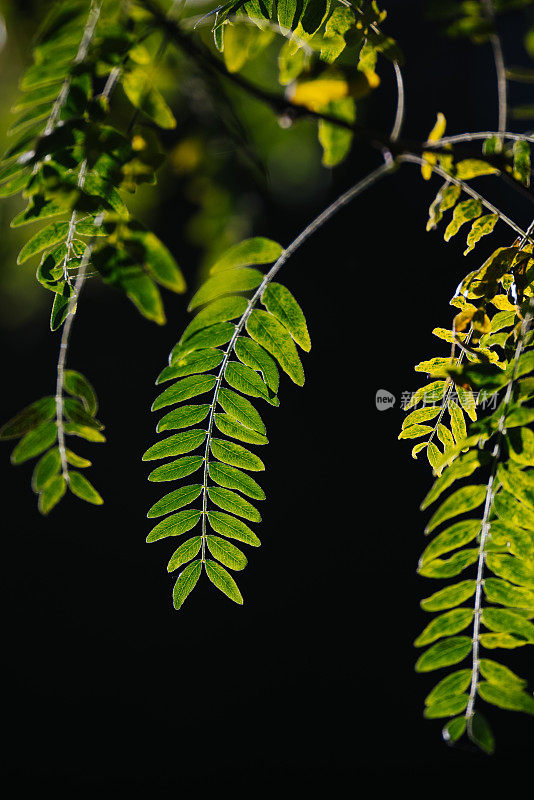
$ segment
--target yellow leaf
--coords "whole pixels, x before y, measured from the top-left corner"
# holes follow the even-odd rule
[[[440,112],[438,112],[436,122],[428,137],[429,142],[437,141],[443,137],[446,127],[446,120],[444,115]],[[426,151],[422,153],[426,163],[421,166],[421,171],[423,179],[428,180],[432,177],[432,166],[437,163],[437,157],[435,153]]]

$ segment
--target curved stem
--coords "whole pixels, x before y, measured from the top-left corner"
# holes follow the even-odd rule
[[[464,181],[453,176],[448,173],[437,164],[432,164],[426,159],[411,153],[406,153],[396,157],[396,163],[410,163],[430,166],[433,172],[439,175],[443,178],[461,187],[466,194],[477,200],[487,209],[492,213],[497,215],[501,221],[505,223],[521,237],[528,241],[532,241],[530,234],[521,229],[517,224]]]
[[[387,161],[342,194],[310,223],[293,241],[283,252],[278,259],[264,277],[261,283],[249,300],[246,309],[236,325],[235,330],[225,352],[217,377],[209,416],[204,456],[203,483],[202,545],[201,560],[205,563],[206,541],[206,526],[208,483],[208,461],[214,421],[214,416],[222,381],[224,377],[228,362],[238,337],[245,325],[251,313],[267,286],[271,282],[282,267],[297,250],[332,217],[342,208],[389,173],[395,172],[396,166],[395,162]]]
[[[391,141],[396,142],[398,139],[404,122],[405,112],[405,93],[402,72],[398,63],[394,62],[393,64],[397,86],[397,102],[396,113],[393,127],[390,134]]]

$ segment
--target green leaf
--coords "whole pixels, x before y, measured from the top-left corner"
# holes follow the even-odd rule
[[[160,292],[154,282],[146,275],[141,274],[128,277],[122,277],[120,283],[129,298],[144,317],[161,325],[165,324],[166,320]]]
[[[463,252],[466,256],[475,246],[478,241],[484,236],[491,234],[498,220],[498,214],[487,214],[480,217],[472,224],[471,229],[467,237],[467,249]]]
[[[227,383],[234,388],[243,393],[255,397],[261,397],[271,404],[276,406],[279,405],[278,398],[274,397],[271,391],[252,368],[238,362],[230,361],[227,365],[224,376]]]
[[[56,222],[48,225],[37,233],[23,246],[17,258],[17,264],[22,264],[30,258],[43,250],[56,244],[66,238],[69,230],[69,223],[65,222]]]
[[[201,484],[195,484],[193,485],[183,486],[167,494],[152,506],[147,513],[147,518],[153,518],[164,515],[177,510],[191,503],[199,497],[203,488]]]
[[[523,646],[528,643],[526,641],[508,633],[482,633],[480,636],[480,642],[485,648],[490,649],[502,648],[511,649]]]
[[[467,437],[467,433],[464,415],[458,404],[450,400],[448,408],[450,416],[452,433],[457,444],[463,441]]]
[[[443,637],[451,635],[459,632],[469,625],[473,617],[473,609],[460,608],[447,611],[431,621],[420,635],[415,639],[414,646],[419,647],[429,644]]]
[[[202,568],[202,562],[196,559],[181,572],[174,586],[173,593],[173,603],[176,610],[180,609],[190,593],[197,584]]]
[[[177,362],[181,362],[184,358],[195,351],[209,348],[213,348],[225,344],[231,340],[235,332],[235,325],[228,323],[219,323],[196,333],[183,343],[178,343],[173,349],[170,356],[170,364],[174,366]]]
[[[153,280],[168,289],[177,293],[184,293],[187,287],[184,277],[178,265],[170,252],[154,233],[144,229],[140,226],[136,227],[129,225],[127,241],[134,241],[140,251],[140,261]]]
[[[512,607],[525,608],[534,607],[534,591],[514,586],[510,583],[504,580],[489,577],[485,579],[483,588],[488,601]]]
[[[483,677],[488,681],[493,684],[514,690],[520,691],[526,687],[528,682],[516,675],[513,671],[493,660],[485,658],[481,658],[479,662],[480,671]]]
[[[485,752],[489,754],[493,753],[495,749],[495,743],[493,735],[489,726],[485,718],[479,712],[475,712],[469,720],[467,724],[467,732],[470,739],[472,741]]]
[[[55,421],[42,424],[32,430],[24,436],[14,449],[11,455],[11,462],[14,464],[20,464],[39,455],[52,446],[57,441],[57,426]]]
[[[104,502],[102,498],[89,481],[80,473],[76,471],[69,471],[69,487],[73,494],[85,501],[96,505],[100,505]]]
[[[471,639],[466,636],[455,636],[437,642],[421,655],[416,664],[416,671],[421,672],[425,672],[452,665],[461,662],[468,654],[471,651],[472,645]]]
[[[457,480],[469,476],[481,466],[489,462],[490,456],[484,451],[476,449],[469,452],[455,460],[436,481],[420,506],[421,510],[424,510],[437,500],[445,490],[451,486]]]
[[[209,498],[212,502],[224,510],[254,522],[261,522],[261,516],[257,510],[247,501],[239,495],[227,489],[213,486],[208,489]]]
[[[67,434],[79,436],[79,437],[91,442],[102,443],[106,441],[104,435],[99,431],[93,428],[72,422],[64,423],[64,429]]]
[[[65,321],[69,313],[71,299],[73,290],[69,284],[65,283],[64,282],[62,290],[57,292],[55,295],[51,312],[50,325],[50,330],[54,331],[60,328]]]
[[[447,742],[455,742],[459,740],[464,733],[466,728],[466,720],[465,715],[461,717],[458,717],[450,721],[443,727],[442,732],[443,739]]]
[[[234,570],[242,570],[248,563],[246,558],[241,550],[226,540],[216,536],[208,535],[207,540],[208,547],[213,557],[219,561],[225,566]]]
[[[514,178],[527,186],[530,186],[530,174],[531,170],[530,147],[528,142],[520,140],[515,140],[513,147],[513,172]]]
[[[149,534],[146,541],[149,543],[171,536],[178,536],[194,528],[198,523],[202,515],[201,511],[193,509],[186,509],[170,516],[163,520],[154,527]]]
[[[84,426],[98,430],[102,430],[105,426],[85,411],[83,404],[78,399],[66,397],[64,400],[64,412],[66,417],[70,422],[74,422]]]
[[[291,337],[286,330],[270,313],[259,310],[253,310],[246,323],[247,331],[252,338],[276,358],[282,368],[297,385],[302,386],[304,382],[304,372],[295,346]]]
[[[65,451],[66,458],[68,463],[73,466],[79,468],[85,468],[91,466],[91,461],[77,455],[67,448]]]
[[[157,443],[148,449],[144,454],[142,460],[146,461],[181,455],[194,450],[202,444],[206,437],[206,431],[195,429],[173,435]]]
[[[61,460],[58,449],[55,448],[50,450],[41,457],[35,467],[32,476],[32,488],[34,492],[38,493],[43,490],[47,483],[59,473],[61,466]]]
[[[254,237],[243,241],[229,248],[217,261],[212,267],[210,271],[211,275],[228,270],[250,265],[267,264],[276,261],[283,252],[283,248],[277,243],[272,240],[262,237]]]
[[[429,563],[425,563],[418,568],[418,573],[424,577],[437,578],[446,578],[453,577],[461,573],[464,569],[477,561],[479,557],[479,552],[478,548],[473,548],[460,551],[449,558],[444,560],[437,558],[432,559]]]
[[[179,403],[210,391],[213,389],[216,383],[216,379],[214,375],[206,375],[194,375],[180,380],[170,386],[161,393],[156,399],[152,405],[151,410],[155,411],[172,404]]]
[[[98,402],[94,389],[87,379],[80,373],[74,370],[66,369],[63,375],[63,385],[65,390],[70,394],[81,399],[85,408],[89,414],[94,415],[98,409]]]
[[[243,598],[232,576],[218,563],[210,559],[206,559],[205,564],[207,575],[211,582],[223,593],[236,603],[243,604]]]
[[[440,412],[442,410],[440,406],[434,406],[436,407],[418,409],[407,415],[403,422],[402,429],[434,419]]]
[[[297,0],[278,0],[277,5],[277,13],[278,21],[281,27],[290,30],[297,24],[298,19],[295,19],[297,12]]]
[[[420,565],[427,563],[442,554],[461,547],[474,539],[481,529],[481,521],[473,518],[455,523],[437,536],[426,548],[423,553],[420,560]]]
[[[513,495],[508,492],[501,490],[494,498],[493,507],[499,518],[513,527],[514,526],[519,526],[530,530],[534,530],[534,511],[528,507],[516,501]]]
[[[469,699],[469,694],[460,694],[458,695],[454,695],[426,707],[424,713],[425,718],[430,719],[441,718],[461,713],[467,706]]]
[[[259,270],[248,268],[240,268],[226,271],[220,274],[215,275],[207,280],[193,296],[188,307],[191,310],[225,294],[236,292],[248,291],[257,288],[261,283],[263,279],[263,275]]]
[[[318,139],[323,149],[322,164],[326,167],[333,167],[339,164],[349,153],[353,137],[353,132],[326,120],[320,118],[318,128]],[[322,106],[321,111],[349,123],[354,123],[356,116],[356,106],[353,97],[344,97],[331,100]]]
[[[159,482],[177,480],[193,473],[199,469],[204,462],[203,456],[186,456],[186,457],[164,464],[158,467],[149,474],[148,480],[154,482]]]
[[[490,607],[483,609],[481,620],[486,627],[495,632],[510,633],[520,637],[531,643],[534,643],[534,624],[520,617],[512,611]]]
[[[211,526],[216,532],[226,537],[238,540],[252,546],[260,546],[260,541],[254,532],[245,523],[231,515],[215,511],[208,511],[208,519]]]
[[[477,689],[479,695],[487,702],[504,709],[527,712],[525,713],[534,714],[534,698],[524,692],[508,689],[502,686],[497,686],[488,682],[483,681],[478,684]]]
[[[444,234],[445,241],[449,241],[459,230],[463,224],[480,216],[482,212],[482,206],[479,200],[473,199],[468,199],[460,203],[455,207],[452,220],[447,227]]]
[[[209,474],[211,479],[220,485],[232,489],[236,489],[248,496],[257,500],[261,500],[265,499],[265,493],[256,481],[248,475],[240,470],[222,463],[213,461],[209,463]]]
[[[158,377],[156,383],[160,384],[166,381],[206,372],[220,365],[225,355],[220,350],[212,349],[205,349],[192,352],[172,365],[165,368]]]
[[[170,560],[167,567],[167,572],[172,572],[195,557],[200,550],[202,541],[202,536],[197,536],[189,539],[176,550]]]
[[[218,395],[218,402],[225,412],[231,417],[247,427],[265,435],[266,430],[259,414],[252,404],[245,398],[227,388],[221,388]]]
[[[261,471],[266,468],[260,458],[243,447],[232,442],[216,438],[212,438],[211,443],[211,451],[213,456],[224,463],[244,469],[252,471]]]
[[[415,424],[407,427],[402,430],[398,437],[399,440],[404,439],[412,439],[421,437],[431,433],[433,428],[427,425]]]
[[[263,304],[267,309],[289,332],[294,340],[300,345],[303,350],[308,351],[312,348],[309,335],[303,312],[291,293],[285,287],[278,283],[272,282],[266,288],[261,299]]]
[[[211,303],[199,312],[187,327],[180,341],[185,342],[195,333],[202,329],[218,323],[229,321],[241,317],[247,308],[248,304],[247,299],[241,296],[221,297]]]
[[[474,595],[476,588],[476,580],[465,580],[442,589],[421,601],[421,607],[427,612],[438,611],[457,606]]]
[[[446,698],[463,693],[469,687],[472,677],[472,669],[464,669],[456,671],[439,681],[433,689],[428,695],[425,700],[425,705],[431,705],[440,702]]]
[[[46,484],[39,496],[38,506],[41,514],[47,515],[60,500],[64,496],[66,489],[66,482],[63,475],[58,475]]]
[[[172,129],[176,127],[176,120],[160,92],[153,86],[147,73],[141,67],[124,72],[121,82],[126,95],[134,107],[141,111],[155,122],[161,129]]]
[[[425,529],[425,533],[429,533],[446,520],[450,518],[474,509],[481,505],[484,501],[486,496],[486,485],[472,485],[463,487],[452,494],[437,510],[432,517]]]
[[[269,389],[276,395],[279,385],[279,375],[278,370],[274,361],[264,348],[256,342],[246,337],[238,337],[235,344],[234,351],[237,357],[247,366],[262,373],[263,379]]]
[[[250,444],[263,445],[268,443],[268,440],[265,436],[245,427],[229,416],[225,414],[215,414],[214,419],[216,427],[225,435],[235,438]]]
[[[41,399],[29,405],[19,412],[10,420],[0,428],[0,440],[6,440],[18,438],[29,432],[55,416],[56,410],[55,397],[49,396]]]
[[[165,415],[159,422],[156,428],[157,433],[166,431],[188,427],[197,424],[207,417],[210,410],[211,406],[206,403],[201,405],[185,405],[173,410]]]

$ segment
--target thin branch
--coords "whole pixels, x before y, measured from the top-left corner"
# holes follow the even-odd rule
[[[63,385],[67,354],[72,324],[75,316],[77,302],[85,280],[86,270],[91,257],[94,244],[92,240],[85,249],[78,271],[74,288],[68,305],[66,319],[63,326],[58,358],[55,402],[56,406],[56,422],[58,430],[58,446],[61,462],[62,473],[65,481],[69,483],[69,474],[65,443]]]
[[[453,176],[448,173],[437,164],[432,164],[426,159],[411,153],[400,154],[396,159],[396,163],[410,163],[430,166],[433,172],[439,175],[443,178],[461,187],[466,194],[477,200],[487,209],[492,213],[497,215],[501,221],[505,223],[521,237],[525,237],[526,240],[533,241],[529,233],[524,231],[512,220],[502,212],[464,181]]]
[[[203,486],[202,545],[201,561],[205,563],[207,501],[208,483],[208,460],[213,428],[214,416],[222,381],[224,377],[227,365],[237,339],[245,325],[252,311],[266,288],[282,267],[299,248],[331,218],[342,208],[358,196],[378,182],[384,176],[397,170],[395,162],[387,161],[342,194],[310,223],[293,241],[283,252],[265,276],[259,286],[251,297],[243,314],[236,326],[234,333],[227,347],[217,376],[208,424],[206,443],[204,453]]]
[[[73,63],[77,65],[81,64],[86,58],[88,51],[100,13],[102,4],[102,0],[92,0],[90,9],[87,21],[78,50]],[[56,126],[63,108],[67,99],[71,84],[72,78],[70,74],[64,81],[47,122],[43,135],[46,136],[52,133]]]
[[[393,64],[397,86],[397,102],[395,119],[393,127],[390,134],[391,141],[396,142],[398,139],[404,122],[405,112],[405,96],[404,83],[401,69],[396,60]]]
[[[499,35],[495,32],[490,37],[490,42],[492,47],[497,77],[498,105],[498,126],[500,135],[502,135],[506,129],[507,119],[507,83],[506,70],[502,46]],[[482,0],[483,9],[488,20],[495,23],[495,12],[492,0]]]
[[[513,133],[505,130],[497,132],[495,131],[469,132],[443,137],[437,140],[423,142],[424,150],[437,149],[447,144],[461,143],[501,136],[505,139],[524,141],[534,144],[534,136],[521,133]]]

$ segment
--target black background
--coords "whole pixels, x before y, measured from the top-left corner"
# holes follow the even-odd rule
[[[148,410],[155,395],[153,381],[187,321],[183,298],[166,296],[169,324],[160,330],[140,318],[121,296],[87,285],[74,327],[69,362],[89,376],[98,389],[109,443],[77,447],[94,461],[91,478],[107,499],[104,507],[95,509],[67,496],[47,519],[40,518],[29,485],[30,467],[10,468],[6,448],[2,462],[4,706],[6,774],[16,787],[124,792],[140,786],[150,797],[221,786],[255,792],[263,785],[278,792],[319,790],[337,797],[347,780],[349,796],[370,778],[377,791],[393,780],[399,789],[451,785],[480,788],[518,770],[532,748],[532,719],[488,708],[499,746],[491,760],[467,746],[450,749],[440,739],[441,722],[422,719],[423,697],[440,675],[416,676],[412,641],[426,621],[418,601],[439,586],[415,573],[425,519],[417,507],[431,482],[427,464],[410,459],[410,443],[396,441],[401,422],[400,395],[421,385],[412,364],[444,351],[430,330],[451,324],[448,301],[463,274],[477,265],[492,245],[484,245],[464,260],[461,242],[444,245],[440,235],[424,233],[428,205],[438,184],[424,184],[416,167],[407,166],[345,210],[300,251],[280,276],[305,308],[314,345],[304,359],[308,382],[302,391],[285,379],[280,391],[281,407],[262,409],[271,442],[261,453],[268,469],[260,478],[269,499],[262,505],[261,550],[249,550],[249,566],[237,578],[246,600],[243,608],[230,603],[204,577],[179,614],[171,608],[172,579],[164,569],[175,543],[166,540],[147,547],[145,513],[160,491],[148,482],[140,454],[155,440],[154,421]],[[420,3],[392,3],[391,28],[410,57],[406,69],[408,136],[421,139],[433,125],[436,109],[446,113],[450,132],[494,128],[496,111],[490,48],[445,40],[433,26],[423,28]],[[54,388],[58,335],[47,334],[47,316],[23,330],[2,332],[2,418]],[[311,209],[276,209],[266,196],[260,232],[287,244],[320,208],[379,162],[378,154],[357,146],[351,159],[334,174],[329,196]],[[159,210],[157,231],[179,257],[194,285],[195,255],[181,242],[179,220],[189,211],[178,195]],[[530,208],[498,185],[492,194],[522,226],[528,224]],[[393,89],[386,84],[368,112],[376,127],[387,128]],[[512,18],[504,23],[505,41],[516,63],[524,57],[516,44],[524,29]],[[393,410],[376,411],[376,390],[387,389],[398,398]],[[529,672],[529,653],[511,653],[507,662]],[[514,238],[502,225],[496,229],[503,244]]]

